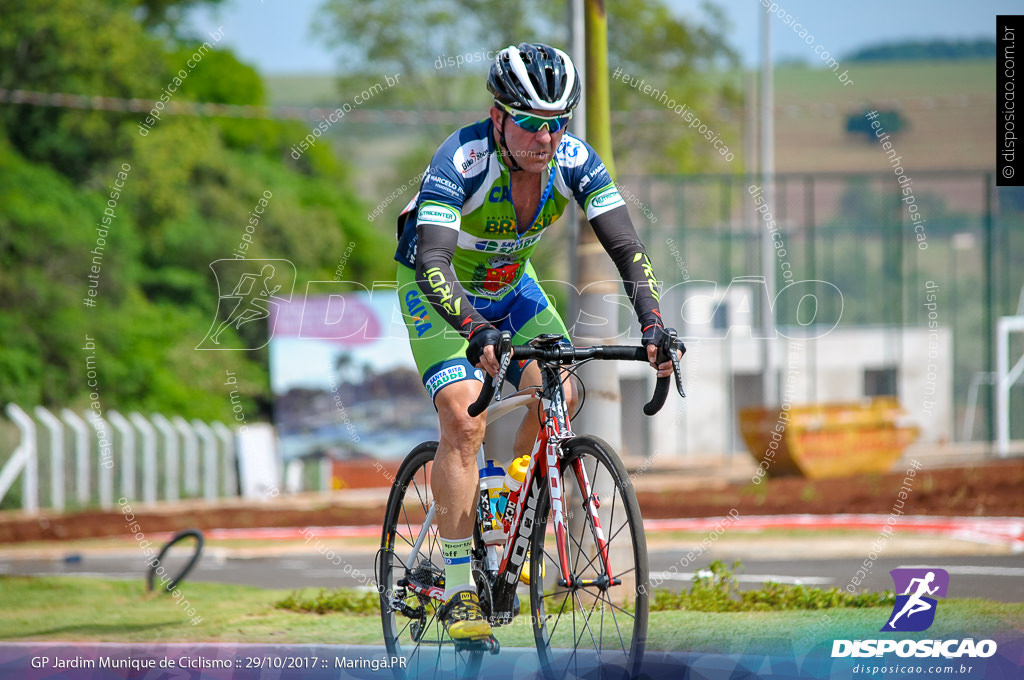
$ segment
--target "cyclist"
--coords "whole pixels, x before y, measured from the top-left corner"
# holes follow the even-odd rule
[[[659,377],[671,375],[671,362],[656,364],[656,346],[664,331],[658,305],[658,283],[617,189],[593,147],[565,131],[582,90],[577,71],[567,53],[543,44],[522,43],[499,51],[490,69],[487,86],[495,99],[488,118],[455,131],[435,152],[417,193],[398,219],[397,280],[414,358],[438,413],[440,438],[430,482],[438,510],[437,521],[445,567],[445,603],[438,614],[450,637],[458,641],[484,639],[491,635],[491,627],[481,611],[471,571],[472,534],[478,489],[476,455],[484,437],[485,417],[469,418],[467,408],[478,396],[484,371],[493,376],[500,366],[495,351],[502,330],[512,331],[514,344],[522,344],[542,333],[558,333],[568,338],[566,327],[537,282],[530,258],[542,235],[574,199],[585,212],[599,240],[616,265],[639,320],[649,358]],[[528,453],[538,430],[537,403],[526,415],[513,443],[516,456]],[[511,362],[507,379],[517,386],[540,384],[539,369],[532,363]],[[571,409],[576,395],[567,381],[566,397]]]

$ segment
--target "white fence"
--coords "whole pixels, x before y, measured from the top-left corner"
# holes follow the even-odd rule
[[[193,498],[213,499],[239,495],[237,468],[238,458],[234,433],[221,422],[187,421],[179,415],[169,419],[159,413],[147,418],[136,411],[126,416],[110,410],[104,417],[62,409],[59,417],[42,407],[34,408],[35,419],[16,404],[7,404],[6,413],[19,430],[20,441],[13,454],[0,469],[0,502],[8,493],[21,475],[21,509],[34,514],[44,507],[63,512],[71,505],[81,508],[96,505],[110,509],[121,497],[148,503]]]

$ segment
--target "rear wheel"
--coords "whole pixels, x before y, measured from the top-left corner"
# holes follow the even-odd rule
[[[630,479],[618,457],[606,443],[594,437],[574,437],[564,445],[560,469],[565,498],[564,513],[567,530],[564,542],[572,579],[568,584],[563,578],[553,523],[549,517],[551,504],[546,482],[542,484],[531,545],[530,584],[532,624],[542,667],[549,678],[560,678],[588,673],[595,677],[633,677],[638,672],[647,636],[649,579],[647,552],[640,511]],[[596,545],[601,536],[607,543],[611,575]],[[599,522],[595,523],[588,508],[593,499]],[[588,482],[591,490],[590,499],[582,491]]]
[[[443,578],[444,566],[436,522],[424,522],[434,503],[429,481],[438,442],[424,442],[410,452],[399,468],[387,503],[381,543],[376,566],[384,641],[389,655],[406,658],[405,668],[393,667],[397,678],[432,678],[475,677],[481,662],[482,650],[457,647],[436,616],[442,602],[429,595],[444,590]],[[413,548],[421,538],[419,549],[410,562]]]

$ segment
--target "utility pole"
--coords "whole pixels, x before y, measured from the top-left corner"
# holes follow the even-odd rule
[[[582,219],[577,239],[576,264],[577,280],[573,282],[580,294],[575,334],[576,341],[591,344],[610,344],[618,334],[618,306],[610,301],[624,293],[619,274],[588,223]],[[607,51],[607,19],[603,0],[586,0],[584,17],[585,45],[585,84],[587,140],[604,162],[611,177],[615,177],[610,130],[608,66]],[[617,450],[621,450],[621,401],[617,367],[614,362],[593,362],[580,371],[587,386],[587,408],[577,420],[579,431],[597,434]]]
[[[761,140],[760,170],[763,193],[768,210],[774,215],[781,215],[775,202],[773,67],[771,53],[771,27],[772,15],[758,9],[761,19]],[[760,220],[755,220],[760,235],[762,268],[766,289],[766,299],[762,307],[762,331],[763,403],[766,408],[778,403],[778,377],[775,367],[773,351],[776,345],[776,329],[774,311],[772,307],[776,293],[775,277],[776,265],[775,253],[770,235]]]
[[[618,307],[610,301],[623,294],[623,287],[617,270],[584,216],[579,223],[575,256],[576,290],[580,291],[578,306],[574,310],[574,341],[580,344],[613,344],[618,333]],[[604,163],[613,181],[615,176],[611,145],[607,45],[607,19],[603,0],[586,0],[576,5],[584,5],[584,34],[585,112],[587,140]],[[616,362],[596,361],[582,367],[580,373],[586,387],[586,408],[574,422],[574,430],[598,435],[617,451],[622,450],[621,415],[621,392]],[[570,533],[581,538],[580,548],[592,558],[596,555],[596,545],[583,527],[581,513],[574,513],[569,520]],[[610,559],[614,565],[622,565],[627,572],[632,565],[628,536],[620,536],[612,543]],[[587,473],[592,483],[592,491],[599,498],[613,498],[616,492],[612,479],[606,473],[595,478],[595,470],[588,465]],[[631,592],[635,585],[628,573],[623,579],[623,592]],[[599,511],[603,527],[611,526],[606,506]]]

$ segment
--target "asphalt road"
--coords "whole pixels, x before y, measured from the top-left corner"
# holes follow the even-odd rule
[[[226,556],[213,550],[204,555],[187,580],[250,585],[269,588],[342,587],[368,586],[372,581],[373,552],[335,556],[334,562],[319,554],[288,554],[271,557],[242,558]],[[888,570],[899,567],[941,567],[950,573],[949,597],[977,597],[1006,602],[1024,602],[1024,555],[945,556],[880,559],[872,565],[869,573],[860,586],[875,591],[894,588]],[[766,581],[844,588],[862,567],[863,557],[843,559],[744,560],[738,579],[742,588],[755,588]],[[145,569],[138,555],[86,553],[72,559],[15,559],[0,557],[0,574],[44,575],[77,575],[107,578],[144,578]],[[660,549],[649,552],[652,579],[662,579],[661,588],[678,590],[689,586],[696,568],[706,567],[708,559],[682,568],[685,554],[682,550]]]

